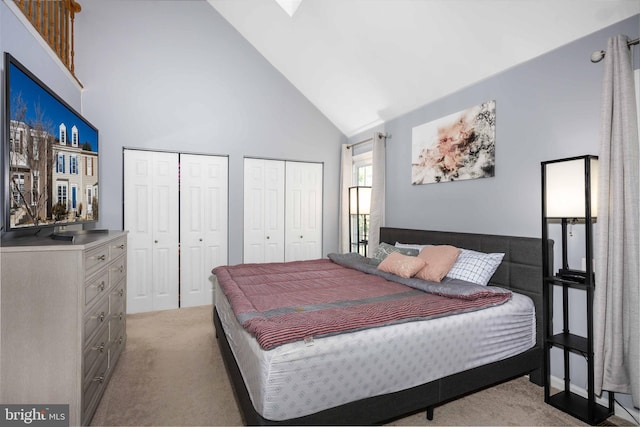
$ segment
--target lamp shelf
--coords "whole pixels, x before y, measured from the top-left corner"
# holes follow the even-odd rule
[[[613,414],[607,407],[593,402],[594,408],[594,412],[592,417],[586,416],[589,412],[589,400],[570,391],[565,390],[553,395],[549,397],[547,403],[579,419],[584,422],[591,424],[600,424],[610,416]]]
[[[589,424],[599,424],[614,413],[612,392],[608,392],[608,407],[597,403],[594,390],[595,370],[593,339],[593,305],[595,282],[593,263],[593,226],[596,221],[597,211],[597,188],[598,156],[586,155],[577,157],[541,162],[542,192],[542,234],[543,248],[549,243],[549,226],[559,224],[561,233],[562,264],[556,274],[552,274],[554,263],[543,254],[543,269],[546,273],[543,279],[544,319],[545,341],[544,339],[545,402]],[[570,304],[569,288],[577,289],[585,296],[586,338],[571,333],[569,309],[581,308],[576,304]],[[586,398],[571,392],[572,385],[570,377],[572,360],[570,353],[581,354],[586,361],[587,373],[585,392]],[[561,350],[563,358],[564,390],[555,394],[551,393],[551,351],[554,347]],[[562,301],[561,316],[555,316],[557,320],[562,320],[562,332],[558,334],[554,333],[554,286],[562,288]],[[584,233],[584,246],[581,248],[568,244],[568,236],[572,236],[570,227],[579,224]],[[583,271],[570,268],[568,255],[570,247],[572,251],[581,250],[584,258]]]
[[[573,352],[585,355],[589,354],[588,340],[585,338],[578,335],[572,334],[568,332],[564,332],[559,334],[553,335],[552,337],[548,338],[547,342],[551,345],[563,348]]]
[[[593,285],[592,284],[577,281],[560,277],[560,276],[545,277],[544,279],[548,284],[553,285],[563,286],[565,287],[585,290]]]

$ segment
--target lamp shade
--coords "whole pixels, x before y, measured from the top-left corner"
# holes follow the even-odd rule
[[[544,162],[545,172],[546,216],[552,218],[586,218],[586,204],[590,203],[591,217],[597,217],[598,182],[598,160],[596,156],[584,156],[581,157],[548,162]]]
[[[349,188],[350,210],[349,209],[350,214],[370,214],[371,194],[371,187],[359,186]]]

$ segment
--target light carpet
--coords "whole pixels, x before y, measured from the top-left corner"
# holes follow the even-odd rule
[[[211,306],[198,307],[127,315],[128,341],[91,423],[95,426],[187,426],[241,425],[242,421],[214,334]],[[536,386],[523,377],[436,407],[433,421],[426,420],[425,413],[419,413],[394,421],[388,425],[430,426],[439,425],[505,425],[548,426],[587,425],[543,402],[543,388]],[[633,425],[620,418],[612,417],[609,421],[618,425]]]

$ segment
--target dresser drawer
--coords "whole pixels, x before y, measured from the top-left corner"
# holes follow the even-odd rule
[[[124,323],[114,322],[114,324],[110,326],[110,338],[111,336],[109,351],[109,370],[113,369],[121,353],[125,346],[126,340],[126,328]],[[115,326],[112,329],[111,326]]]
[[[93,369],[85,380],[83,390],[83,412],[88,412],[87,410],[97,405],[96,401],[100,399],[102,392],[102,390],[106,385],[109,363],[108,365],[109,358],[104,356],[100,361]]]
[[[121,300],[118,305],[111,305],[111,314],[109,322],[111,332],[112,331],[117,331],[122,328],[126,321],[125,300]],[[110,338],[113,339],[113,336]]]
[[[106,292],[110,286],[109,277],[109,271],[104,271],[103,273],[91,278],[85,285],[85,306],[88,306],[98,300],[101,295],[105,295]]]
[[[109,327],[105,325],[94,338],[91,342],[87,343],[83,355],[83,364],[84,366],[83,373],[85,380],[91,372],[95,370],[95,365],[100,364],[103,358],[107,358],[110,345],[109,339],[110,335]]]
[[[115,259],[122,255],[126,253],[126,237],[117,240],[111,243],[109,249],[110,253],[110,257],[111,259]]]
[[[116,314],[120,310],[126,312],[124,305],[126,298],[126,282],[123,280],[116,285],[110,292],[109,296],[110,304],[110,310],[111,314]]]
[[[109,284],[111,288],[113,286],[122,280],[126,275],[126,257],[121,257],[112,263],[109,268]]]
[[[103,245],[96,248],[90,250],[85,253],[85,257],[86,275],[87,276],[93,273],[109,262],[110,258],[109,245]]]
[[[84,336],[85,342],[91,339],[92,335],[103,325],[109,321],[109,298],[105,297],[94,307],[89,310],[85,315],[84,320]]]

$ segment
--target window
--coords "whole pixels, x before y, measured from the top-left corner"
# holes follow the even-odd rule
[[[66,127],[64,124],[60,124],[59,129],[59,141],[61,145],[66,145],[67,138]]]
[[[368,240],[368,230],[369,216],[368,205],[365,209],[366,213],[362,213],[359,215],[351,215],[350,221],[351,245],[350,251],[359,253],[364,256],[367,256]],[[372,151],[370,151],[353,156],[353,171],[352,186],[365,187],[371,187],[372,183]],[[351,199],[357,192],[360,197],[366,196],[370,203],[370,189],[350,189],[350,205]]]
[[[58,154],[57,157],[56,168],[56,172],[59,173],[65,173],[65,155],[63,154]]]
[[[87,204],[87,214],[92,214],[93,208],[93,198],[92,187],[88,187],[86,188]]]
[[[10,135],[12,135],[10,142],[11,150],[11,151],[15,153],[21,153],[23,152],[24,130],[22,129],[16,129],[16,131]]]
[[[76,126],[73,126],[72,129],[72,146],[74,147],[78,147],[79,138],[78,129]]]
[[[39,200],[40,194],[40,175],[39,171],[33,171],[32,176],[32,205],[36,205],[38,200]]]
[[[372,153],[370,150],[369,152],[363,153],[353,157],[353,179],[352,181],[354,186],[372,186]]]
[[[70,174],[78,174],[78,158],[79,157],[72,155],[69,156],[70,164]]]
[[[57,202],[62,203],[65,207],[67,204],[68,197],[67,194],[67,184],[65,183],[58,183],[57,188]]]
[[[95,160],[91,157],[85,157],[85,167],[86,175],[89,176],[93,176],[93,160]]]
[[[20,194],[24,194],[25,182],[25,175],[21,173],[19,174],[14,174],[11,182],[13,205],[15,207],[19,206],[22,198]]]

